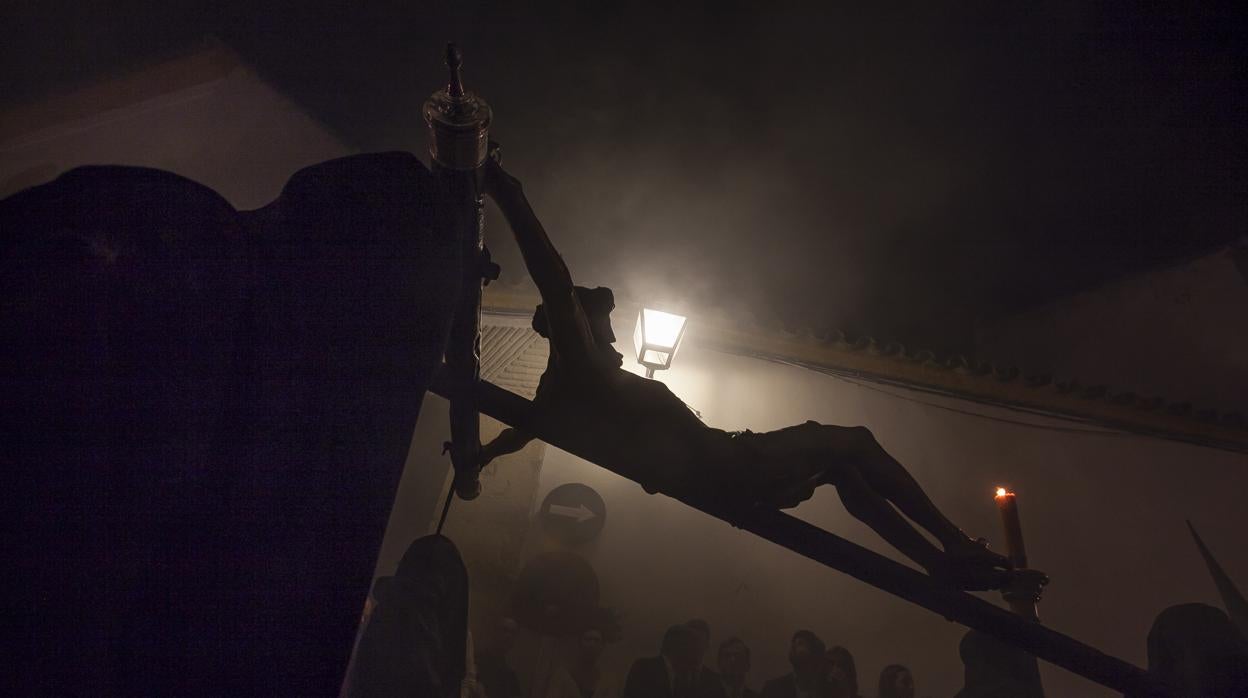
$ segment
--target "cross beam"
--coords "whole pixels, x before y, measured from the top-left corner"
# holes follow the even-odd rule
[[[759,508],[746,511],[727,511],[710,504],[687,498],[676,498],[687,505],[815,561],[975,630],[982,631],[1090,680],[1129,695],[1165,697],[1171,695],[1154,675],[1121,659],[1103,653],[1093,647],[937,581],[928,576],[778,510]],[[527,399],[485,381],[478,383],[477,396],[481,412],[602,467],[612,460],[589,443],[564,444]],[[437,394],[448,398],[451,389],[445,372],[438,373],[431,388]]]

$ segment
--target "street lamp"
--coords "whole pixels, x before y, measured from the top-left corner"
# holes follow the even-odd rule
[[[686,317],[643,307],[639,315],[634,335],[637,361],[646,368],[646,377],[652,379],[655,371],[668,369],[683,337],[687,321]]]

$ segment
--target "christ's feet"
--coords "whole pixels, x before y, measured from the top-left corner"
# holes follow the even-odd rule
[[[987,540],[983,538],[973,539],[962,535],[961,539],[952,544],[946,544],[945,549],[946,556],[959,564],[979,564],[1007,569],[1013,567],[1007,557],[991,550],[988,545]]]
[[[1008,585],[1012,566],[1007,558],[989,549],[986,540],[964,537],[959,542],[946,546],[945,555],[929,571],[932,577],[946,581],[959,589],[970,591],[982,591],[1000,589]]]

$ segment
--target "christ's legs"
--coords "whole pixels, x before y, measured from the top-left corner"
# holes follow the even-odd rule
[[[887,499],[909,518],[927,530],[940,541],[947,551],[951,552],[964,547],[970,541],[964,532],[949,520],[936,506],[906,469],[880,446],[872,435],[862,441],[860,456],[857,462],[863,477],[879,494]]]
[[[765,445],[772,461],[798,464],[789,478],[799,477],[814,465],[818,483],[835,485],[849,513],[870,526],[901,551],[930,570],[934,565],[946,569],[951,565],[977,568],[1008,567],[1008,561],[967,536],[938,509],[906,469],[880,446],[868,429],[861,427],[841,427],[808,422],[802,425],[757,436]],[[943,555],[911,525],[911,521],[931,533],[945,550]]]
[[[821,446],[825,449],[821,457],[837,464],[829,468],[828,481],[839,487],[844,471],[856,471],[876,495],[888,500],[910,519],[930,532],[946,549],[960,545],[967,539],[964,533],[940,512],[909,473],[879,445],[869,430],[863,427],[844,427],[819,425]]]
[[[929,570],[937,568],[943,560],[944,554],[934,546],[893,508],[884,498],[880,497],[855,469],[849,469],[839,475],[836,482],[837,491],[848,513],[866,524],[902,553]]]

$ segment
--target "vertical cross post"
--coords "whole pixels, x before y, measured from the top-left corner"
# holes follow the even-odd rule
[[[453,385],[450,401],[451,443],[449,448],[455,472],[453,489],[463,499],[474,499],[479,492],[479,413],[475,392],[480,370],[480,313],[483,282],[497,277],[497,266],[490,263],[483,236],[483,201],[478,185],[478,170],[487,158],[489,126],[493,115],[487,103],[464,88],[461,74],[462,58],[454,44],[448,44],[446,56],[449,78],[445,87],[434,93],[424,105],[423,114],[429,128],[431,166],[437,184],[436,217],[439,224],[459,241],[463,272],[444,361]]]

